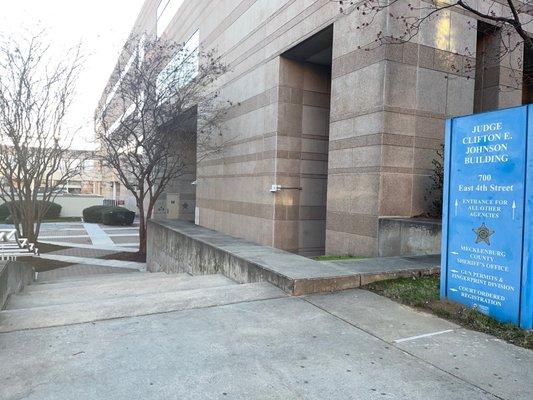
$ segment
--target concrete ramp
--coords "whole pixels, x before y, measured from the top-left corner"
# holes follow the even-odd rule
[[[395,257],[360,260],[351,260],[344,262],[320,262],[275,248],[254,243],[189,223],[185,221],[150,220],[148,226],[147,267],[150,272],[168,272],[191,273],[196,275],[221,273],[240,283],[269,282],[292,295],[300,295],[336,291],[354,288],[379,280],[423,275],[437,273],[440,268],[440,259],[439,255],[416,257]]]

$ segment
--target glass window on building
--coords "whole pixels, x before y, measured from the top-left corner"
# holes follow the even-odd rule
[[[197,30],[187,41],[181,50],[176,53],[170,60],[164,69],[158,75],[156,84],[160,101],[163,102],[167,100],[167,96],[162,91],[170,87],[183,87],[197,76],[199,68],[199,31]]]
[[[160,37],[166,29],[173,18],[182,4],[183,4],[184,0],[161,0],[158,6],[157,13],[157,36]]]

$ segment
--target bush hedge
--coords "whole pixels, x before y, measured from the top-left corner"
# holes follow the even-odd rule
[[[82,211],[84,221],[90,223],[102,223],[102,213],[107,210],[112,208],[111,206],[97,205],[98,206],[93,206],[86,208]]]
[[[108,210],[107,210],[102,213],[102,220],[103,224],[108,225],[132,225],[134,221],[135,216],[135,212],[134,212],[122,207],[114,207]]]
[[[123,207],[108,206],[100,205],[98,206],[92,206],[83,210],[83,218],[85,222],[94,223],[102,223],[106,225],[132,225],[136,214]]]
[[[61,209],[63,208],[59,204],[51,202],[45,202],[40,200],[38,203],[39,207],[48,208],[44,215],[42,219],[56,219],[60,217]],[[8,206],[14,202],[8,202],[0,205],[0,221],[7,220],[10,216],[10,212]],[[14,207],[17,208],[17,206]],[[19,203],[21,202],[16,202]]]
[[[44,216],[45,219],[56,219],[60,217],[62,206],[56,203],[51,202],[47,202],[48,209],[47,210]]]
[[[0,221],[2,221],[6,219],[10,214],[9,210],[6,203],[0,205]]]

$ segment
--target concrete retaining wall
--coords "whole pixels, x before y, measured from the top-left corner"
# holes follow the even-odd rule
[[[275,248],[253,243],[183,221],[158,220],[149,222],[148,228],[147,267],[150,272],[187,272],[195,275],[220,273],[240,283],[269,282],[292,295],[299,295],[348,289],[361,286],[361,275],[347,268],[332,264],[326,266],[319,262]]]
[[[435,262],[434,257],[428,257],[420,262],[399,258],[392,258],[357,260],[342,262],[320,262],[275,248],[254,243],[202,227],[185,221],[151,220],[148,225],[147,260],[148,270],[152,272],[189,273],[196,275],[221,273],[240,283],[261,282],[265,281],[271,283],[292,295],[300,295],[349,289],[378,280],[432,273],[438,266],[440,259]]]
[[[99,205],[103,205],[103,197],[95,195],[63,195],[55,198],[54,202],[62,206],[60,217],[82,217],[82,211],[86,208],[92,206]]]
[[[148,226],[147,261],[147,267],[150,272],[189,273],[196,275],[215,274],[220,273],[240,283],[245,283],[267,281],[272,283],[289,293],[293,293],[293,281],[288,277],[283,277],[276,273],[272,273],[251,260],[233,253],[232,249],[240,248],[245,249],[249,246],[249,250],[258,250],[263,247],[243,240],[234,238],[217,232],[180,221],[163,221],[149,221]],[[270,251],[286,253],[271,247]]]
[[[104,197],[97,195],[59,195],[52,201],[62,206],[60,217],[82,217],[82,212],[85,208],[96,205],[102,205]],[[1,199],[0,204],[4,203]]]
[[[29,265],[19,261],[0,261],[0,310],[3,309],[9,295],[16,293],[22,289],[26,285],[32,282],[34,278],[34,269]]]
[[[441,221],[428,219],[416,218],[396,218],[388,217],[379,219],[378,240],[379,250],[379,257],[402,256],[410,256],[436,254],[440,254],[441,238]]]

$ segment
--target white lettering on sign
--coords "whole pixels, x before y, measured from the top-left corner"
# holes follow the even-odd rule
[[[478,133],[490,131],[494,131],[501,130],[502,126],[502,122],[495,122],[493,123],[487,124],[477,125],[473,127],[472,133]]]
[[[503,128],[502,122],[494,122],[494,123],[478,125],[474,126],[471,133],[476,135],[464,137],[461,142],[467,146],[465,155],[464,164],[480,164],[505,163],[509,162],[508,145],[506,142],[512,139],[510,132],[500,132]]]

